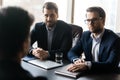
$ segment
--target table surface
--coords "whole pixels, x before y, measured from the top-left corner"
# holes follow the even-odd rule
[[[59,75],[58,75],[53,72],[57,69],[59,68],[49,69],[51,70],[46,70],[37,66],[36,66],[24,61],[22,61],[21,64],[24,69],[28,71],[35,77],[40,76],[44,76],[48,78],[48,80],[120,80],[120,73],[116,73],[104,74],[92,74],[81,76],[80,77],[76,79],[72,78]]]

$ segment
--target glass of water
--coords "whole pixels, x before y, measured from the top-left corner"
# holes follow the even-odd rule
[[[55,55],[55,61],[58,63],[62,64],[63,62],[63,53],[61,52],[56,52]]]

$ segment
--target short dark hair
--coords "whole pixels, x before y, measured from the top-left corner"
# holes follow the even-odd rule
[[[85,11],[90,12],[97,12],[99,15],[100,18],[101,16],[104,20],[106,16],[104,9],[100,7],[96,6],[92,6],[94,7],[90,7]]]
[[[58,15],[58,5],[57,7],[56,3],[50,2],[46,2],[43,6],[43,11],[44,13],[44,8],[48,9],[52,10],[51,9],[55,10],[55,11]]]
[[[34,17],[25,10],[19,7],[12,6],[11,8],[10,6],[5,8],[0,9],[0,54],[1,54],[7,58],[8,57],[15,57],[19,51],[23,50],[23,42],[27,39],[28,39],[30,31],[30,27],[32,24],[34,20]]]

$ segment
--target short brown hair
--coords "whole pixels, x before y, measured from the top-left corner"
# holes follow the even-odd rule
[[[85,11],[90,12],[97,12],[99,15],[99,17],[105,18],[106,16],[105,12],[103,8],[96,6],[92,6],[94,7],[90,7]]]
[[[56,3],[50,2],[46,2],[43,6],[43,11],[44,13],[44,8],[48,9],[52,9],[55,10],[55,11],[58,15],[58,5],[57,7]]]

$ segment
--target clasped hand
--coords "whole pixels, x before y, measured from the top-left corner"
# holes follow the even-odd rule
[[[41,48],[37,48],[33,49],[32,53],[33,55],[41,60],[43,60],[47,59],[49,55],[48,52],[49,51],[46,51]]]
[[[68,66],[67,70],[71,72],[82,71],[89,69],[88,68],[88,66],[86,65],[84,60],[78,59],[78,60],[74,62],[74,63],[69,66]]]

